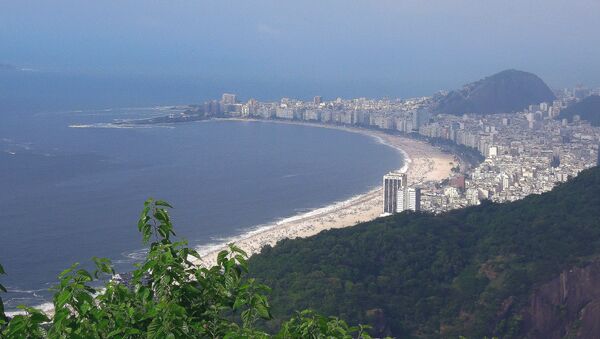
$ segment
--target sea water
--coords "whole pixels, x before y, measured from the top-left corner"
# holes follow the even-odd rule
[[[112,259],[118,271],[126,271],[145,254],[136,223],[144,200],[149,197],[167,200],[176,207],[172,212],[177,235],[189,240],[192,246],[214,244],[255,229],[259,226],[345,200],[380,185],[382,174],[402,166],[402,159],[395,150],[366,135],[331,129],[263,122],[213,121],[130,127],[111,125],[115,120],[153,117],[179,111],[171,107],[131,107],[127,108],[23,112],[16,110],[0,110],[0,262],[8,272],[0,280],[10,291],[3,297],[8,310],[20,304],[38,305],[51,300],[50,287],[56,283],[58,273],[77,261],[89,268],[92,255]]]

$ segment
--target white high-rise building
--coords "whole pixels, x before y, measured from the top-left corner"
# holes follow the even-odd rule
[[[407,209],[410,210],[415,211],[419,211],[421,208],[420,204],[421,200],[421,189],[419,188],[408,188],[407,190],[406,188],[407,196]]]
[[[224,105],[231,105],[236,104],[237,100],[236,101],[236,96],[235,94],[225,93],[222,96],[222,98],[221,103]]]
[[[488,157],[490,158],[494,158],[498,156],[498,147],[496,146],[491,146],[490,148],[489,146]]]
[[[404,187],[406,187],[407,181],[406,174],[402,173],[394,172],[390,172],[383,177],[383,187],[384,201],[383,212],[391,214],[396,213],[397,208],[397,204],[398,192],[402,192]]]
[[[420,203],[421,201],[421,188],[415,188],[403,187],[401,191],[400,189],[397,194],[397,201],[396,212],[400,213],[407,210],[418,211],[421,209]]]
[[[510,186],[510,178],[507,174],[503,173],[500,177],[501,183],[501,187],[503,191],[506,191]]]
[[[407,199],[406,188],[403,188],[397,192],[397,198],[396,213],[400,213],[404,211],[407,204],[406,197]]]

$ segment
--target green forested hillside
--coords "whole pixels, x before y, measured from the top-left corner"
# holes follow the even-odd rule
[[[572,122],[574,115],[579,115],[581,119],[588,121],[594,126],[600,126],[600,96],[596,95],[593,95],[586,98],[579,102],[573,104],[569,106],[565,109],[561,111],[559,117],[560,119],[565,118]]]
[[[552,102],[555,98],[553,93],[543,80],[534,74],[517,70],[506,70],[466,85],[461,89],[452,91],[445,96],[438,99],[434,111],[440,113],[461,115],[466,113],[485,114],[503,113],[519,111],[532,104],[538,104],[542,102]]]
[[[352,323],[371,323],[375,335],[414,336],[430,337],[462,335],[473,337],[496,335],[507,337],[518,334],[521,326],[518,311],[526,302],[533,287],[571,265],[584,263],[600,252],[600,168],[596,167],[583,172],[577,177],[545,194],[532,196],[517,202],[502,204],[485,203],[479,206],[454,211],[437,216],[421,213],[407,213],[379,219],[350,228],[327,231],[308,239],[286,240],[254,257],[249,262],[251,274],[272,287],[271,302],[275,319],[265,325],[274,327],[295,309],[311,308],[327,314],[338,315]]]

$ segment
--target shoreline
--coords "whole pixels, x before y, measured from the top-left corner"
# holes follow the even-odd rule
[[[219,244],[201,245],[196,248],[201,256],[201,260],[194,260],[198,265],[211,266],[215,264],[218,252],[226,248],[228,243],[233,243],[251,256],[260,252],[265,245],[273,246],[278,242],[284,239],[304,238],[315,235],[325,230],[349,227],[360,223],[374,220],[382,214],[383,197],[382,188],[378,187],[354,196],[346,200],[334,202],[328,205],[301,214],[295,215],[264,225],[260,225],[241,234],[230,238]],[[387,134],[380,131],[339,126],[287,121],[229,118],[227,119],[216,119],[216,121],[235,121],[301,125],[303,126],[334,129],[366,135],[391,148],[402,154],[404,161],[402,168],[396,170],[407,174],[409,184],[413,185],[433,181],[440,181],[450,176],[452,165],[456,161],[455,156],[444,152],[439,148],[428,143],[397,135]]]
[[[245,230],[241,234],[196,247],[201,256],[201,260],[193,259],[196,264],[207,266],[214,266],[218,252],[226,248],[228,243],[234,243],[250,256],[259,253],[265,245],[273,246],[279,241],[284,239],[303,238],[315,235],[325,230],[354,226],[359,223],[374,220],[382,214],[383,197],[382,188],[379,186],[341,201],[336,201],[309,211],[285,217],[266,224],[257,225]],[[351,133],[358,133],[372,138],[378,142],[392,148],[402,155],[404,162],[402,167],[395,170],[407,173],[409,184],[417,184],[427,181],[441,181],[451,174],[449,162],[456,162],[454,155],[443,152],[440,148],[421,141],[398,135],[394,135],[375,130],[332,125],[289,121],[231,118],[200,121],[198,123],[204,123],[212,121],[238,121],[243,122],[299,125],[311,127],[335,129]],[[53,314],[53,302],[45,302],[33,307],[40,309],[47,314]],[[8,316],[21,315],[22,311],[13,310],[5,312]],[[101,126],[108,128],[116,128],[113,126]],[[80,127],[99,127],[90,125]]]

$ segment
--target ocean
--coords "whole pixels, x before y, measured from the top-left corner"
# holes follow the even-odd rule
[[[39,305],[52,299],[50,289],[61,271],[77,261],[87,268],[93,256],[112,258],[118,271],[126,271],[143,256],[143,246],[135,224],[144,200],[149,197],[167,200],[175,206],[172,213],[177,234],[196,246],[215,244],[274,221],[296,215],[346,199],[380,185],[382,174],[402,166],[402,159],[397,151],[368,136],[338,130],[267,122],[213,121],[175,124],[168,126],[140,126],[136,128],[104,128],[115,119],[141,118],[168,114],[174,108],[160,106],[105,109],[79,109],[86,104],[79,102],[76,109],[59,109],[59,104],[47,111],[39,107],[29,110],[6,106],[0,109],[0,262],[8,273],[0,279],[10,292],[3,296],[7,310],[13,310],[18,304]],[[111,107],[107,97],[103,107]]]

